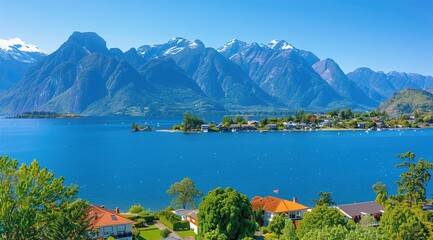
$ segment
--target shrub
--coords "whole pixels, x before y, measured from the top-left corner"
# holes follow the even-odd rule
[[[164,238],[168,237],[171,232],[169,229],[165,229],[160,232],[160,233],[163,238]]]

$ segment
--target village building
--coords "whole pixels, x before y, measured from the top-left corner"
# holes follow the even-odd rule
[[[202,124],[201,127],[201,131],[204,132],[208,132],[209,130],[209,125],[207,124]]]
[[[296,129],[298,125],[298,124],[291,121],[287,122],[283,122],[283,126],[284,125],[286,129]]]
[[[269,224],[274,216],[282,215],[293,220],[294,221],[302,219],[305,213],[309,209],[308,207],[298,203],[297,198],[293,198],[293,201],[286,200],[271,196],[265,197],[261,197],[257,196],[252,199],[251,203],[253,211],[257,211],[261,209],[264,211],[263,219],[265,225]]]
[[[336,206],[336,209],[340,211],[347,219],[351,219],[355,221],[355,222],[359,222],[362,216],[367,214],[370,215],[374,216],[377,222],[377,223],[372,225],[378,225],[380,218],[384,212],[384,207],[378,203],[373,201],[368,201],[370,202],[365,202],[349,204],[340,205]]]
[[[98,239],[106,239],[112,235],[116,240],[132,240],[132,227],[133,221],[119,215],[119,210],[118,208],[114,211],[107,209],[103,206],[99,206],[91,205],[88,214],[89,221],[90,225],[88,229],[89,235],[91,238]]]
[[[267,125],[269,129],[269,130],[273,131],[277,130],[277,124],[269,124]]]
[[[178,215],[183,219],[181,220],[185,220],[189,221],[190,225],[190,229],[194,231],[197,235],[198,233],[198,219],[197,214],[198,216],[198,210],[191,210],[181,209],[177,209],[172,212]]]

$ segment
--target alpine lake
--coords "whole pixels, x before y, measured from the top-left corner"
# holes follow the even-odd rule
[[[142,125],[149,125],[158,130],[169,129],[182,121],[182,117],[172,118],[140,117],[86,117],[69,119],[0,119],[0,155],[18,159],[20,163],[31,163],[35,158],[42,167],[54,172],[56,177],[64,176],[67,184],[75,184],[79,186],[79,197],[86,199],[92,204],[103,205],[109,208],[121,207],[121,211],[127,211],[132,204],[139,204],[154,211],[167,207],[170,203],[170,199],[165,192],[172,183],[179,181],[186,177],[190,177],[204,194],[217,187],[230,187],[250,197],[271,195],[291,200],[295,196],[302,205],[313,206],[313,201],[320,191],[331,192],[334,201],[338,204],[368,201],[374,200],[375,196],[372,185],[379,181],[386,184],[391,194],[397,191],[395,183],[403,170],[394,166],[402,161],[395,155],[411,150],[424,159],[433,160],[433,129],[419,129],[372,131],[353,130],[313,131],[306,132],[296,131],[221,133],[185,133],[162,131],[140,132],[130,132],[133,121]],[[433,183],[429,183],[427,197],[432,199]],[[217,122],[221,120],[219,116],[205,118]]]

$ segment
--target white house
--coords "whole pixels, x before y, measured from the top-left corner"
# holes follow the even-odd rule
[[[124,217],[120,216],[118,208],[116,208],[116,211],[109,210],[104,207],[94,206],[96,205],[90,205],[90,210],[88,214],[88,218],[90,219],[90,225],[88,229],[89,233],[89,236],[96,239],[101,237],[105,239],[112,236],[117,240],[132,240],[132,227],[133,221]]]
[[[197,235],[198,233],[198,219],[197,215],[199,211],[197,210],[193,210],[177,209],[172,212],[180,216],[181,216],[182,220],[188,220],[190,224],[190,229],[194,231]]]
[[[273,217],[279,215],[283,215],[293,220],[293,221],[302,219],[304,214],[309,208],[305,206],[298,203],[296,197],[291,201],[271,196],[265,197],[261,197],[257,196],[252,199],[251,203],[253,211],[257,211],[261,209],[264,211],[264,217],[263,215],[265,225],[269,224],[272,220]]]

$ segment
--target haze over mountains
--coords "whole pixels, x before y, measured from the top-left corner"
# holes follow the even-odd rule
[[[375,108],[395,92],[407,88],[414,88],[427,90],[433,87],[433,77],[416,74],[375,72],[367,68],[360,68],[346,75],[332,59],[321,60],[311,52],[296,48],[285,41],[274,40],[267,44],[247,43],[234,39],[218,49],[208,48],[199,40],[192,41],[182,38],[174,38],[165,43],[151,46],[145,45],[123,52],[117,48],[108,49],[104,40],[95,33],[85,33],[75,32],[56,51],[47,56],[34,45],[0,43],[0,94],[0,114],[9,115],[27,111],[44,110],[60,112],[70,112],[88,115],[139,115],[148,114],[155,115],[180,114],[185,111],[210,114],[226,112],[280,112],[301,109],[312,111],[325,111],[330,109],[351,107],[360,110],[366,110]]]

